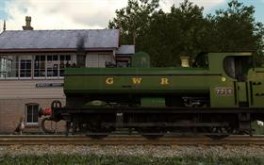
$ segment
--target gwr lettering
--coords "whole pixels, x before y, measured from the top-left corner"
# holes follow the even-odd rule
[[[160,84],[163,85],[168,85],[169,83],[169,79],[167,78],[161,78],[161,80]]]
[[[131,78],[131,81],[133,85],[140,85],[142,83],[143,79],[140,77],[135,77]],[[105,80],[105,84],[108,85],[113,85],[115,83],[114,78],[115,77],[107,77]],[[163,78],[160,78],[160,85],[169,85],[169,79],[165,77],[161,77]]]
[[[132,78],[132,81],[134,85],[142,84],[141,83],[142,78]]]

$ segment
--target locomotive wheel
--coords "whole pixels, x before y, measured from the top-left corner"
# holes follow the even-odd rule
[[[67,130],[66,133],[67,136],[67,131],[69,134],[71,128],[72,130],[72,134],[84,134],[89,137],[96,139],[101,139],[108,136],[109,133],[110,135],[111,130],[107,128],[101,127],[97,122],[97,125],[89,123],[81,122],[76,122],[70,123],[69,121],[68,128],[68,132]],[[67,129],[67,126],[66,127]]]
[[[101,139],[107,137],[114,129],[109,128],[105,127],[102,127],[101,124],[96,123],[98,124],[94,125],[90,124],[88,129],[87,132],[86,136],[88,136],[95,139]]]
[[[232,128],[220,127],[209,127],[207,132],[210,133],[212,133],[212,135],[207,135],[208,138],[209,136],[209,138],[218,140],[228,137],[233,131],[233,129]]]
[[[57,122],[54,122],[56,121],[49,119],[51,118],[44,118],[41,122],[41,128],[44,133],[49,134],[54,134],[56,132],[57,128]],[[48,126],[49,128],[46,127]]]

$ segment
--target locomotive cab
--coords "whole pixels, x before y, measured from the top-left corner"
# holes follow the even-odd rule
[[[235,79],[240,82],[243,82],[247,80],[247,74],[249,69],[253,67],[252,62],[252,56],[233,56],[229,56],[225,58],[223,62],[223,68],[226,74],[231,78]]]
[[[208,55],[209,59],[209,69],[211,73],[219,73],[218,79],[211,79],[210,92],[210,99],[211,107],[248,107],[250,99],[248,93],[249,88],[248,83],[248,71],[253,67],[252,62],[252,53],[235,53],[211,53]]]

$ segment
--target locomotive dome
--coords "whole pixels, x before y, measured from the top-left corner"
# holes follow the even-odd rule
[[[132,67],[150,67],[150,58],[148,53],[144,52],[140,51],[142,52],[137,52],[136,54],[132,56]]]

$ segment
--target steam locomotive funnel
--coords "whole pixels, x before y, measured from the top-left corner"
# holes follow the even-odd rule
[[[181,66],[184,67],[190,67],[189,61],[190,57],[188,56],[180,56],[181,62]]]

